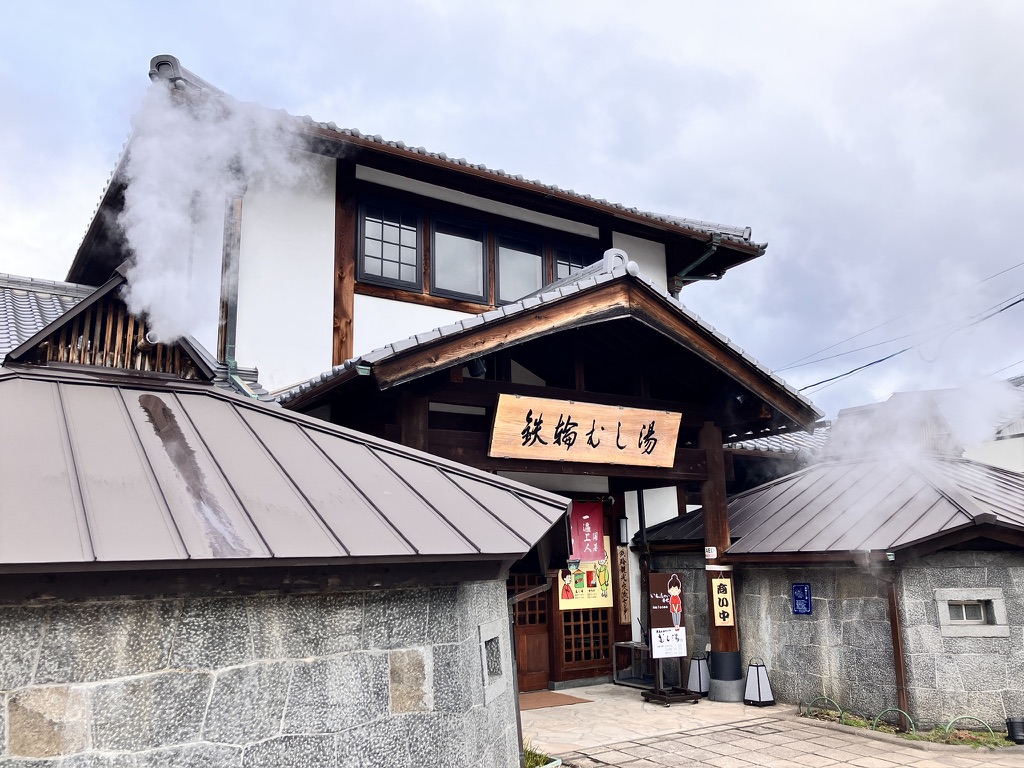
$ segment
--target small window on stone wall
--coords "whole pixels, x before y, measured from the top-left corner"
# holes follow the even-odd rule
[[[500,646],[500,641],[498,637],[492,637],[484,642],[486,669],[489,684],[493,683],[495,679],[503,674]]]
[[[508,689],[508,676],[504,674],[507,665],[511,664],[509,653],[503,646],[502,639],[502,631],[508,627],[499,619],[479,625],[480,649],[481,666],[485,703],[488,703]]]
[[[940,632],[945,637],[1009,637],[1009,631],[1005,603],[1002,588],[972,588],[970,589],[936,589],[935,596]]]

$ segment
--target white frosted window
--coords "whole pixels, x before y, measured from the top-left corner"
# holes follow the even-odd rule
[[[435,291],[481,300],[485,299],[485,282],[486,276],[483,238],[480,232],[470,227],[438,222],[435,227],[432,256],[433,284]]]

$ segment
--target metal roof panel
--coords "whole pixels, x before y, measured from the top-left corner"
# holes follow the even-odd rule
[[[76,473],[56,384],[39,385],[15,379],[4,382],[0,404],[0,422],[4,428],[4,437],[0,441],[0,510],[20,510],[19,514],[0,514],[0,562],[92,561],[93,555]]]

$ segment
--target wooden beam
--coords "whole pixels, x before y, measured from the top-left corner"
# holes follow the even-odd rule
[[[622,282],[603,286],[602,301],[558,301],[542,304],[533,309],[518,312],[502,320],[492,322],[470,333],[459,334],[457,338],[442,339],[435,343],[417,346],[405,353],[376,364],[374,371],[382,390],[419,377],[437,369],[463,363],[470,359],[501,350],[510,344],[518,344],[570,328],[629,316],[628,301],[628,287]]]
[[[433,455],[463,463],[487,471],[508,471],[552,474],[620,477],[653,480],[659,485],[667,486],[685,482],[700,482],[707,478],[703,452],[697,449],[677,448],[675,465],[669,468],[663,468],[601,464],[492,458],[487,455],[488,435],[484,433],[436,429],[430,429],[428,440],[430,451]]]
[[[442,386],[430,391],[431,401],[460,405],[471,405],[494,408],[500,394],[554,398],[606,405],[674,411],[682,414],[681,427],[698,428],[707,420],[709,413],[706,407],[686,402],[657,400],[592,392],[580,392],[575,390],[479,379],[464,379],[460,385]]]
[[[812,429],[818,416],[797,397],[780,385],[772,384],[768,375],[756,369],[735,351],[697,326],[687,318],[682,317],[671,308],[648,291],[639,289],[630,291],[631,315],[695,353],[708,363],[739,383],[757,397],[806,429]]]
[[[405,390],[399,397],[397,407],[397,414],[401,444],[424,452],[428,451],[428,425],[429,411],[427,398]]]
[[[354,291],[356,284],[356,272],[358,220],[358,210],[353,190],[354,174],[354,164],[337,161],[335,215],[335,271],[332,364],[339,365],[354,355]]]

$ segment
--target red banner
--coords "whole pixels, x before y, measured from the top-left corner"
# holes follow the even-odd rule
[[[601,502],[595,502],[575,501],[570,512],[570,534],[571,538],[570,555],[570,560],[591,561],[597,561],[604,560],[607,556],[604,545],[603,512],[603,506]]]

